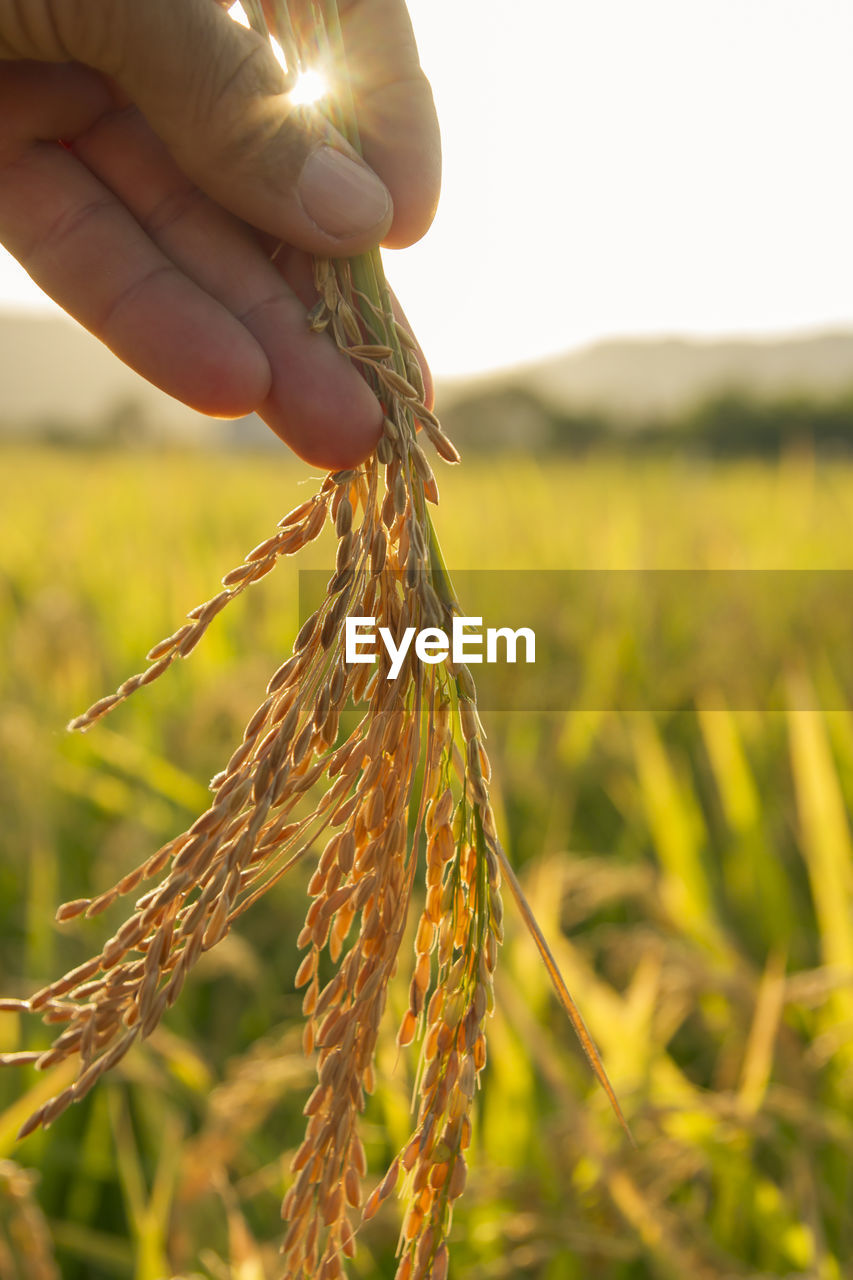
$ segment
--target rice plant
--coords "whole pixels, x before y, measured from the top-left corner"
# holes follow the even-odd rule
[[[424,666],[410,650],[394,679],[385,654],[374,667],[346,663],[343,633],[347,617],[372,617],[394,637],[406,628],[450,630],[460,611],[429,514],[439,492],[422,440],[450,464],[459,458],[427,404],[413,341],[394,315],[378,252],[354,260],[314,262],[317,302],[308,316],[313,331],[327,333],[360,369],[383,407],[384,432],[374,455],[360,468],[332,473],[222,580],[222,591],[189,612],[183,626],[148,652],[149,666],[69,724],[84,732],[194,649],[215,617],[250,586],[312,542],[331,521],[337,538],[336,567],[320,607],[306,619],[227,765],[211,782],[213,798],[201,816],[103,894],[67,902],[57,919],[94,918],[151,880],[122,925],[92,958],[24,1000],[0,1001],[0,1011],[36,1013],[58,1032],[49,1049],[5,1055],[5,1063],[65,1068],[69,1082],[26,1120],[20,1136],[47,1127],[155,1030],[201,956],[219,944],[242,914],[297,864],[315,858],[297,984],[304,989],[304,1052],[316,1056],[317,1084],[305,1107],[308,1124],[283,1205],[283,1278],[335,1280],[355,1253],[357,1230],[401,1184],[407,1207],[398,1246],[397,1280],[448,1275],[448,1236],[454,1206],[465,1186],[473,1100],[486,1060],[485,1022],[494,1008],[494,975],[503,929],[501,877],[507,882],[594,1070],[621,1121],[621,1113],[599,1059],[500,844],[489,796],[490,769],[471,671],[461,662]],[[416,929],[414,966],[398,1044],[420,1040],[417,1104],[410,1136],[365,1203],[361,1187],[368,1168],[358,1120],[375,1085],[374,1057],[389,984],[398,966],[420,861],[427,889]],[[245,6],[256,29],[277,36],[293,76],[319,60],[340,70],[330,109],[335,126],[357,148],[358,134],[346,79],[336,3],[326,0],[297,34],[284,3]],[[318,971],[325,950],[334,974],[321,988]]]

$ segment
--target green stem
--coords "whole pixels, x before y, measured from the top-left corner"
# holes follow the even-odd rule
[[[428,528],[430,568],[432,580],[432,585],[439,599],[451,613],[458,611],[458,600],[446,566],[439,542],[429,513],[425,511],[425,517]]]

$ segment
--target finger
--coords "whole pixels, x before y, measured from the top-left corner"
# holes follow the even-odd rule
[[[291,290],[299,299],[306,310],[312,307],[319,299],[314,283],[313,267],[310,257],[301,251],[286,248],[276,253],[274,262]],[[413,347],[413,353],[419,364],[424,387],[424,404],[431,410],[434,405],[434,381],[427,359],[408,318],[394,292],[388,287],[395,320],[406,330]]]
[[[379,242],[389,227],[394,213],[387,189],[335,131],[291,104],[284,75],[268,43],[256,33],[234,23],[223,9],[207,0],[101,0],[94,13],[89,0],[27,0],[28,22],[15,24],[16,0],[0,0],[0,35],[18,56],[80,61],[112,77],[142,111],[189,177],[212,197],[246,221],[317,254],[355,254]]]
[[[342,26],[365,159],[389,187],[394,205],[394,220],[383,241],[388,247],[401,248],[413,243],[425,233],[434,218],[440,192],[441,172],[441,148],[439,128],[431,88],[421,68],[411,21],[404,0],[346,0],[342,14]]]
[[[268,394],[254,407],[298,455],[314,465],[336,468],[355,465],[369,454],[380,436],[382,416],[379,403],[357,371],[328,338],[309,331],[305,307],[245,224],[227,213],[192,185],[136,110],[131,109],[105,116],[74,144],[74,153],[121,200],[144,231],[182,272],[222,305],[252,334],[265,354],[272,374]]]
[[[33,62],[0,62],[0,166],[10,162],[26,151],[33,140],[71,139],[87,129],[112,105],[111,94],[102,77],[95,72],[78,65],[65,64],[49,66]]]
[[[112,194],[69,153],[56,144],[36,143],[21,157],[0,169],[0,239],[43,289],[143,377],[203,413],[234,418],[249,412],[267,397],[271,376],[269,364],[258,342],[228,311],[191,281],[154,245]]]

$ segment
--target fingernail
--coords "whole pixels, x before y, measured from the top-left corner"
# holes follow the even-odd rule
[[[310,154],[302,170],[298,185],[298,194],[304,210],[314,223],[328,234],[339,238],[369,231],[385,221],[391,205],[390,195],[384,185],[369,169],[329,146],[322,146]]]

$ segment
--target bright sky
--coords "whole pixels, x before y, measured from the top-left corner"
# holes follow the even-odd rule
[[[423,62],[433,82],[443,130],[445,161],[443,203],[430,235],[413,249],[387,255],[389,275],[438,375],[459,374],[527,360],[609,335],[640,333],[768,333],[853,324],[853,75],[853,4],[844,0],[492,0],[409,0]],[[35,290],[7,258],[0,263],[0,302],[38,300]]]

